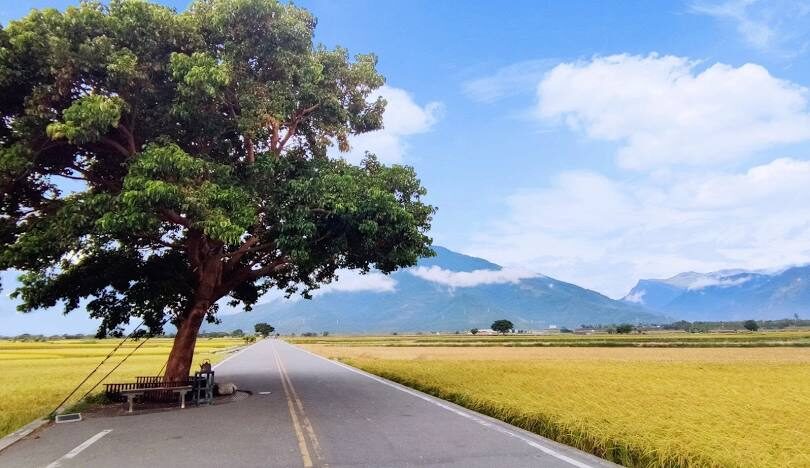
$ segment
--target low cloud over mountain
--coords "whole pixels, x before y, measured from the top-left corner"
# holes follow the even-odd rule
[[[691,320],[717,320],[772,319],[790,318],[795,314],[804,317],[810,312],[810,266],[788,268],[777,272],[734,270],[726,270],[704,274],[692,272],[682,273],[671,278],[642,280],[625,296],[624,301],[642,306],[680,319]]]
[[[585,323],[658,322],[666,320],[662,315],[650,312],[637,305],[613,300],[593,291],[531,272],[506,269],[485,260],[460,254],[441,247],[435,247],[438,256],[421,260],[415,268],[395,272],[386,278],[385,288],[380,288],[378,274],[362,275],[348,273],[339,281],[310,300],[290,300],[276,299],[256,307],[254,311],[225,316],[218,326],[205,326],[209,330],[251,329],[255,322],[270,322],[282,333],[313,331],[343,332],[446,331],[486,328],[496,319],[507,318],[521,329],[542,329],[553,325],[575,327]],[[354,285],[350,288],[338,286],[346,278]],[[364,281],[371,283],[369,287],[361,287]]]

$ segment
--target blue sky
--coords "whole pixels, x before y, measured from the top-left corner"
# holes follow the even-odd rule
[[[764,269],[810,262],[810,134],[810,49],[810,1],[512,1],[506,2],[313,0],[296,2],[318,16],[317,40],[330,46],[341,45],[353,52],[374,52],[380,56],[379,67],[388,80],[383,93],[389,101],[385,131],[355,139],[349,159],[369,148],[386,161],[414,165],[429,191],[429,201],[439,207],[432,232],[436,243],[462,252],[479,255],[518,271],[538,272],[602,292],[614,298],[623,296],[639,278],[666,277],[687,270],[708,271],[729,268]],[[24,0],[0,3],[0,23],[23,15],[31,8],[62,7],[75,2]],[[178,0],[161,2],[183,10],[189,2]],[[88,325],[78,319],[64,319],[80,328]]]

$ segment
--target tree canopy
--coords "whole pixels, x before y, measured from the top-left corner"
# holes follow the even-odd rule
[[[254,324],[254,331],[258,334],[264,337],[268,336],[275,331],[275,328],[269,324],[264,322]]]
[[[494,321],[491,327],[492,330],[503,334],[510,332],[514,329],[514,325],[511,321],[504,319]]]
[[[120,334],[132,318],[140,318],[151,333],[160,333],[167,320],[179,329],[166,375],[187,373],[194,342],[202,320],[216,321],[217,301],[225,296],[248,309],[270,288],[306,295],[344,268],[390,272],[431,253],[428,232],[434,208],[421,201],[426,192],[411,167],[383,165],[371,154],[359,166],[331,156],[330,147],[348,151],[351,135],[381,129],[385,101],[373,92],[384,83],[373,54],[350,55],[344,48],[329,49],[312,43],[316,21],[308,11],[272,0],[197,0],[183,13],[141,0],[112,0],[106,5],[93,0],[64,10],[36,10],[0,30],[0,268],[21,270],[21,286],[14,292],[24,312],[63,303],[66,313],[82,306],[101,323],[99,335]]]

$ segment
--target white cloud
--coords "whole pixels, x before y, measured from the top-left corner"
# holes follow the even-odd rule
[[[528,60],[509,65],[496,70],[493,74],[468,81],[462,84],[462,88],[465,94],[478,102],[491,103],[503,98],[520,94],[534,90],[538,81],[552,68],[553,64],[551,60]]]
[[[590,172],[569,172],[558,175],[549,186],[514,194],[506,200],[506,212],[483,232],[474,235],[472,253],[502,264],[517,264],[618,297],[623,296],[639,278],[669,277],[684,271],[715,271],[729,268],[758,269],[810,261],[810,162],[784,158],[737,173],[694,173],[621,180]]]
[[[515,269],[488,270],[484,269],[467,272],[460,272],[447,270],[435,265],[430,267],[418,267],[408,270],[411,274],[425,280],[453,288],[473,287],[488,284],[517,283],[524,279],[540,276],[540,275],[525,270]]]
[[[395,291],[397,282],[391,276],[378,272],[374,271],[367,274],[361,274],[357,271],[353,270],[340,270],[336,281],[325,285],[315,291],[314,295],[319,295],[334,292],[358,292],[362,291],[373,292],[391,292]]]
[[[397,281],[390,276],[376,271],[372,271],[365,275],[356,270],[341,269],[337,271],[337,279],[331,283],[325,284],[311,293],[314,297],[336,292],[371,292],[384,293],[396,291]],[[269,291],[259,299],[258,304],[278,302],[295,302],[303,299],[301,295],[296,294],[287,299],[284,292],[274,288]],[[220,300],[220,313],[225,315],[238,313],[242,311],[242,307],[232,308],[226,304],[227,300]]]
[[[802,53],[807,46],[801,42],[807,38],[806,24],[807,16],[810,12],[810,2],[803,0],[769,0],[765,1],[749,0],[725,0],[723,1],[698,1],[691,4],[689,9],[694,13],[706,15],[732,23],[743,40],[752,47],[761,51],[789,57]]]
[[[713,286],[721,287],[722,288],[735,286],[744,284],[753,278],[750,276],[741,276],[737,278],[732,278],[714,277],[706,275],[700,278],[688,286],[688,290],[698,290]]]
[[[793,83],[775,78],[762,66],[751,63],[736,67],[718,63],[699,71],[699,62],[685,58],[652,54],[647,56],[618,55],[595,58],[587,62],[563,63],[553,68],[538,85],[538,116],[546,121],[559,121],[591,138],[619,143],[618,164],[625,168],[643,170],[675,165],[704,166],[747,158],[756,152],[780,145],[810,140],[810,119],[807,90]]]
[[[629,294],[623,298],[624,301],[634,303],[640,304],[644,304],[643,297],[647,291],[641,290],[636,292]]]
[[[372,95],[375,100],[377,96],[382,96],[387,102],[383,120],[384,128],[380,130],[350,137],[351,150],[346,153],[340,153],[335,146],[329,154],[334,157],[341,157],[353,163],[359,163],[363,158],[366,151],[376,154],[379,159],[386,163],[401,163],[408,149],[407,140],[409,136],[429,132],[440,116],[444,106],[439,102],[430,102],[424,105],[417,104],[409,93],[402,89],[392,87],[385,85]]]

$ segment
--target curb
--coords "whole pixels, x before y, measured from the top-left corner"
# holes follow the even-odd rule
[[[0,452],[27,436],[37,429],[48,423],[48,419],[37,419],[0,439]]]

